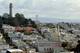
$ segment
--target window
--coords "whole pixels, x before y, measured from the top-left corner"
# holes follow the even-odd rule
[[[53,49],[50,48],[49,50],[51,51]]]
[[[46,51],[46,48],[44,48],[44,51]]]

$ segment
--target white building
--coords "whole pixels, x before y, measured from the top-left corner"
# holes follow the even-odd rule
[[[59,42],[52,42],[45,40],[38,40],[40,41],[36,41],[34,44],[34,45],[38,50],[40,53],[47,53],[54,52],[54,49],[59,48],[61,48],[61,43]]]
[[[24,53],[24,51],[20,49],[7,49],[7,52],[5,53]]]
[[[7,44],[0,44],[0,50],[9,49],[9,45]]]
[[[3,24],[2,28],[3,28],[5,33],[12,32],[16,31],[15,30],[15,27],[5,24]]]
[[[11,40],[19,40],[20,39],[21,40],[24,35],[23,33],[17,32],[8,32],[8,36],[9,36]]]

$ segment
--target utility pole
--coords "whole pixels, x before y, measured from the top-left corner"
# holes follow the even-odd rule
[[[58,38],[59,42],[61,39],[60,34],[60,30],[59,25],[58,23],[57,26]]]

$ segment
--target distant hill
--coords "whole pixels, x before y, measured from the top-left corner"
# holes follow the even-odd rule
[[[39,17],[38,20],[43,23],[54,23],[63,22],[76,23],[80,23],[80,20],[78,19],[66,19],[54,18],[43,17]],[[35,21],[37,20],[33,17],[30,18]]]

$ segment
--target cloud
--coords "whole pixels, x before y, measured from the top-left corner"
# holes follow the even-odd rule
[[[11,1],[13,4],[13,14],[18,13],[16,12],[22,13],[27,17],[31,17],[36,15],[37,14],[42,17],[46,17],[57,18],[70,19],[77,19],[75,18],[79,19],[80,15],[80,0],[75,0],[77,1],[73,0],[0,0],[0,8],[1,14],[0,12],[1,15],[6,12],[8,12],[9,7],[8,9],[9,6],[8,6]]]

